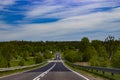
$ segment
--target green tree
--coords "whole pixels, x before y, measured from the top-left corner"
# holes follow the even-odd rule
[[[93,56],[97,54],[97,53],[94,47],[92,46],[88,46],[85,50],[83,54],[82,52],[83,61],[88,62],[92,57]]]
[[[92,57],[89,62],[90,62],[90,65],[93,66],[99,66],[99,63],[97,59],[98,57],[99,56],[96,55],[92,56]]]
[[[25,64],[25,60],[23,59],[21,59],[19,63],[20,66],[24,66]]]
[[[7,61],[0,53],[0,68],[8,67],[7,66]]]
[[[82,58],[80,54],[79,56],[79,53],[75,51],[71,50],[68,50],[64,52],[64,58],[69,61],[72,62],[76,62],[81,61]]]
[[[117,51],[113,56],[111,61],[111,65],[116,68],[120,68],[120,50],[117,50]]]
[[[38,53],[35,58],[35,63],[37,64],[42,62],[43,60],[43,58],[40,53]]]
[[[25,58],[23,59],[27,61],[29,56],[29,52],[27,51],[26,50],[23,54],[23,56],[21,57]]]
[[[97,50],[96,49],[97,53],[98,54],[93,55],[91,59],[90,58],[90,62],[91,66],[99,66],[106,67],[110,65],[110,63],[107,57],[107,53],[105,47],[101,45],[100,45],[96,48]]]
[[[89,40],[87,37],[83,37],[85,38],[82,38],[80,45],[80,46],[79,50],[84,53],[85,49],[90,45]]]
[[[118,44],[115,40],[114,36],[108,36],[105,40],[105,45],[108,55],[109,60],[111,60],[112,57],[114,53],[116,53],[118,46]]]
[[[50,59],[52,56],[52,55],[49,50],[45,50],[44,55],[45,60],[46,59]]]
[[[10,67],[11,66],[10,63],[11,59],[12,61],[13,56],[12,49],[12,45],[5,45],[2,50],[1,52],[3,56],[7,61],[7,66]]]

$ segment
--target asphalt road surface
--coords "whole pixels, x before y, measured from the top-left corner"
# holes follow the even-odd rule
[[[45,66],[38,69],[33,70],[18,74],[2,78],[0,78],[0,80],[90,80],[85,77],[72,71],[66,67],[65,67],[63,63],[58,60],[60,60],[60,56],[57,56],[60,54],[56,54],[57,57],[55,57],[55,60],[59,61],[57,62],[51,62]]]

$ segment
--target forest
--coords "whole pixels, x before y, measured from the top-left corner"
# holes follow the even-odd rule
[[[90,66],[110,67],[116,68],[120,68],[120,39],[115,39],[115,37],[113,36],[108,36],[105,40],[101,41],[102,40],[94,40],[90,41],[87,37],[83,37],[80,41],[45,41],[12,41],[0,42],[0,68],[7,67],[19,66],[30,65],[40,63],[44,61],[53,57],[56,52],[61,52],[64,59],[72,63],[79,62],[87,62],[91,65]]]

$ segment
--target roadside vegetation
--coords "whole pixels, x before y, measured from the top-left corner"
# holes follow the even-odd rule
[[[83,37],[80,41],[47,41],[45,42],[41,41],[37,42],[27,41],[16,41],[0,42],[0,68],[6,68],[18,66],[26,66],[41,63],[49,59],[53,58],[56,52],[61,52],[62,54],[62,58],[71,63],[83,65],[92,66],[102,67],[115,68],[120,68],[120,39],[116,39],[112,36],[108,36],[104,41],[98,40],[94,40],[90,41],[87,37]],[[37,67],[33,67],[24,69],[10,71],[0,72],[0,76],[1,76],[13,73],[20,72],[26,70],[32,69],[40,66],[35,66]],[[96,71],[91,72],[94,73],[101,76],[102,72],[96,73]],[[76,67],[72,67],[76,70],[81,72],[82,71],[78,68]],[[115,79],[117,80],[120,76],[118,75],[114,75]],[[104,74],[109,77],[110,80],[111,76],[109,73],[108,73]],[[84,74],[84,71],[83,72]]]
[[[38,42],[22,41],[12,41],[8,42],[0,42],[0,68],[10,67],[19,66],[24,66],[36,64],[40,63],[44,61],[53,57],[55,52],[54,51],[53,49],[51,52],[50,46],[45,46],[47,45],[43,42]]]
[[[75,65],[67,61],[65,61],[65,63],[68,67],[77,72],[85,76],[91,80],[119,80],[120,79],[120,75],[118,74],[113,74],[113,75],[109,72],[104,72],[103,74],[103,71],[101,71],[97,70],[99,71],[90,69],[83,68],[78,65],[79,66],[73,66]]]
[[[63,53],[64,59],[65,59],[70,62],[74,63],[78,62],[76,63],[81,62],[85,62],[89,64],[89,66],[94,66],[105,67],[116,68],[120,68],[120,62],[119,64],[120,60],[120,41],[119,39],[115,39],[113,36],[109,36],[104,40],[106,41],[94,40],[90,42],[88,38],[86,37],[83,38],[80,42],[78,46],[79,46],[76,50],[76,48],[65,50]]]
[[[29,67],[21,69],[14,70],[2,71],[0,73],[0,77],[1,77],[12,74],[12,75],[23,72],[35,69],[39,68],[47,64],[47,62],[42,62],[44,63],[41,63],[38,65],[31,67]]]
[[[94,66],[107,67],[120,68],[120,39],[116,39],[112,36],[108,36],[104,41],[98,40],[94,40],[90,41],[87,37],[84,37],[80,40],[82,41],[47,41],[45,42],[41,41],[37,42],[27,41],[16,41],[0,42],[0,68],[6,67],[21,66],[30,65],[40,63],[44,61],[53,57],[55,52],[59,51],[60,52],[61,52],[64,58],[70,62],[74,63],[79,62],[87,62],[90,66]]]

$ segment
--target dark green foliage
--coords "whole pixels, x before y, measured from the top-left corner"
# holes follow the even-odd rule
[[[117,56],[115,55],[119,55],[116,51],[120,50],[118,48],[118,47],[120,43],[120,40],[115,40],[115,38],[110,36],[108,37],[107,37],[105,41],[95,40],[94,40],[90,42],[88,38],[86,37],[82,38],[81,41],[47,41],[45,42],[41,41],[37,42],[25,41],[16,41],[4,42],[0,42],[0,67],[9,67],[11,66],[10,62],[15,60],[16,61],[22,61],[23,58],[25,63],[31,58],[34,60],[31,62],[39,63],[43,61],[43,59],[49,59],[53,56],[55,52],[63,52],[64,54],[64,58],[71,62],[82,62],[80,61],[86,62],[90,62],[92,66],[112,66],[110,65],[111,63],[113,67],[117,67],[114,65],[117,64],[120,58]],[[50,53],[51,51],[53,52],[52,54]]]
[[[86,48],[83,54],[82,53],[83,60],[81,61],[88,62],[92,57],[93,56],[97,54],[97,53],[94,47],[90,46],[86,47]]]
[[[87,37],[83,37],[85,38],[82,38],[79,49],[80,49],[80,51],[84,53],[84,51],[87,51],[85,49],[90,45],[89,40]]]
[[[46,50],[43,54],[44,58],[47,59],[51,58],[52,56],[52,52],[51,54],[49,50]]]
[[[79,50],[82,54],[82,61],[84,62],[88,62],[92,57],[93,56],[97,54],[97,53],[94,47],[92,46],[91,45],[88,38],[87,37],[83,37],[85,38],[82,38],[80,45]]]
[[[0,53],[0,68],[8,67],[7,66],[7,61]]]
[[[82,58],[80,54],[79,56],[79,53],[75,51],[71,50],[68,50],[64,52],[64,58],[69,61],[72,62],[82,61],[81,60]]]
[[[43,60],[43,56],[42,58],[41,54],[37,54],[35,58],[35,63],[37,64],[42,62]]]
[[[119,45],[118,41],[117,40],[116,42],[114,36],[108,36],[105,40],[105,45],[108,55],[109,60],[111,60],[113,55],[115,54],[117,50]]]
[[[20,59],[19,66],[24,66],[25,64],[25,60],[23,58],[21,61]]]
[[[25,50],[24,54],[23,52],[21,57],[23,57],[23,59],[27,61],[27,59],[30,55],[27,50],[26,52]]]
[[[109,65],[109,63],[106,50],[104,46],[100,46],[100,45],[96,48],[97,54],[93,56],[92,57],[90,60],[91,67],[92,66],[100,66],[105,67]]]
[[[1,61],[0,62],[1,65],[0,66],[3,67],[9,67],[11,66],[10,62],[14,60],[19,60],[24,59],[26,64],[26,61],[27,63],[29,57],[35,57],[37,53],[42,52],[40,53],[44,53],[47,54],[45,55],[49,54],[46,50],[50,50],[55,52],[56,51],[54,47],[54,46],[57,47],[55,46],[57,45],[53,45],[53,46],[52,48],[51,46],[52,42],[47,42],[47,43],[40,41],[42,42],[37,42],[23,41],[12,41],[8,42],[0,42],[0,55],[1,53],[0,57]],[[47,59],[51,57],[52,56],[51,55],[55,55],[53,54],[50,55],[50,56],[48,55],[47,58]],[[33,54],[34,52],[34,56]]]
[[[120,50],[118,50],[113,56],[112,61],[111,59],[112,66],[116,68],[120,68]]]

